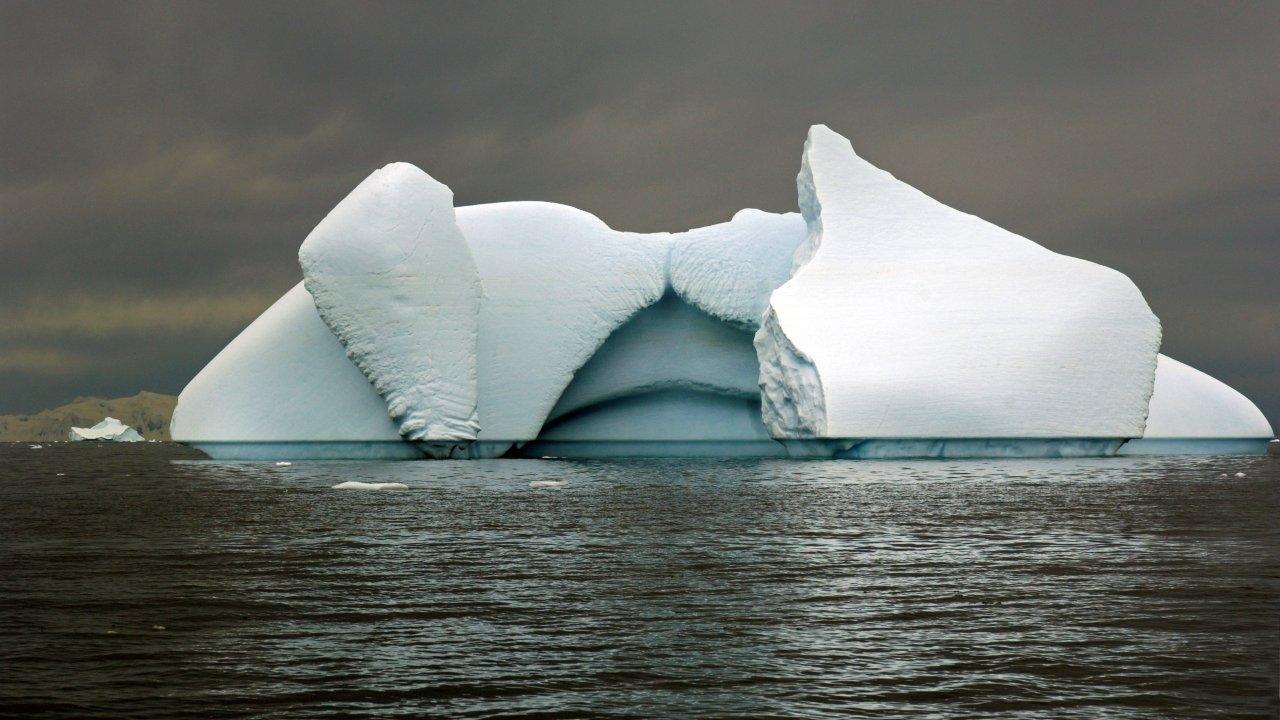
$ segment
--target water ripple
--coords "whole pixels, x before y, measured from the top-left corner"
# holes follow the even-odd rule
[[[1273,458],[1148,458],[1038,461],[900,462],[671,461],[607,462],[211,463],[172,446],[14,445],[0,448],[0,714],[29,717],[566,717],[915,718],[1276,717],[1280,666],[1280,460]],[[333,488],[343,482],[404,484],[399,492],[355,492]]]

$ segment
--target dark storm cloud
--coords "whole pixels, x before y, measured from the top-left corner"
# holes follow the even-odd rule
[[[807,125],[821,121],[849,136],[862,155],[945,202],[978,214],[1058,250],[1111,265],[1134,277],[1165,324],[1166,350],[1237,386],[1280,420],[1280,253],[1280,12],[1275,4],[1104,3],[926,4],[677,3],[339,3],[9,3],[0,8],[0,308],[0,412],[42,407],[80,394],[130,393],[140,388],[174,392],[234,333],[298,278],[296,246],[322,215],[369,171],[391,160],[410,160],[454,188],[457,204],[540,198],[578,205],[627,230],[674,230],[725,220],[740,207],[793,210],[800,150]]]

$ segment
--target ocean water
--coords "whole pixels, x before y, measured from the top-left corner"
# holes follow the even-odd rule
[[[212,463],[177,445],[0,444],[0,715],[28,717],[257,717],[954,718],[1269,718],[1280,713],[1280,457],[1181,457],[1027,461],[561,461]],[[403,490],[335,489],[340,483],[400,483]]]

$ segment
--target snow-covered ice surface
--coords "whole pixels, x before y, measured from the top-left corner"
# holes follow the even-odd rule
[[[474,256],[485,295],[480,307],[478,389],[480,439],[486,443],[481,454],[501,454],[511,442],[536,438],[547,416],[576,372],[621,324],[662,297],[666,283],[667,236],[617,232],[592,214],[570,207],[546,202],[510,202],[460,208],[456,217]]]
[[[1243,453],[1266,454],[1268,442],[1274,437],[1272,427],[1260,410],[1247,398],[1229,386],[1198,370],[1162,354],[1158,360],[1155,385],[1145,432],[1141,439],[1128,441],[1119,451],[1124,455],[1159,454],[1230,454]]]
[[[107,417],[90,428],[72,427],[67,435],[70,441],[100,441],[133,442],[143,441],[144,439],[136,430],[124,424],[116,418]]]
[[[215,458],[249,460],[310,459],[413,458],[422,454],[401,438],[382,398],[345,354],[342,345],[321,319],[306,288],[300,283],[279,299],[226,347],[182,390],[172,417],[171,434],[175,440],[193,445]]]
[[[790,277],[794,253],[806,236],[806,224],[798,213],[776,214],[753,209],[744,209],[735,214],[731,221],[672,235],[669,272],[672,289],[687,302],[714,317],[753,331],[758,328],[771,293]]]
[[[347,353],[383,397],[402,437],[420,443],[429,454],[448,456],[475,439],[477,431],[476,386],[477,330],[481,288],[467,242],[455,221],[452,191],[413,165],[395,162],[373,173],[336,206],[305,240],[298,253],[306,285],[324,322],[342,342]]]
[[[1123,438],[1141,436],[1152,388],[1161,327],[1137,288],[1122,273],[1091,263],[1057,254],[976,217],[945,206],[858,157],[847,140],[824,126],[813,126],[807,140],[797,188],[809,235],[796,251],[794,275],[772,294],[767,319],[756,336],[764,395],[764,421],[778,437],[889,438]]]

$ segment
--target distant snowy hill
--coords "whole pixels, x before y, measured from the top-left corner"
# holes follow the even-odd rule
[[[0,416],[0,441],[64,441],[71,426],[90,427],[108,416],[116,418],[139,431],[148,440],[170,440],[169,422],[177,400],[175,396],[143,391],[131,397],[112,399],[104,399],[92,397],[78,398],[70,404],[37,413]]]

